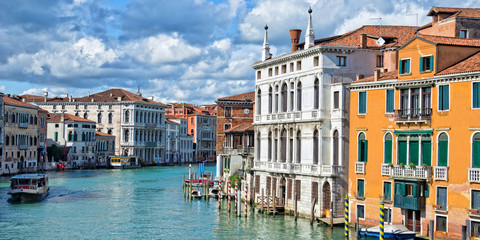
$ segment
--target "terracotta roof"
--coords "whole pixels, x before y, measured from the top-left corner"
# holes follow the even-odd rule
[[[255,98],[255,93],[254,91],[252,92],[244,93],[231,96],[220,98],[219,97],[218,101],[244,101],[244,98],[246,101],[253,102]]]
[[[61,118],[63,114],[64,120],[65,121],[70,121],[81,122],[85,122],[96,123],[95,121],[89,120],[84,118],[78,117],[74,115],[66,113],[49,113],[47,117],[47,120],[53,122],[57,122],[61,121]]]
[[[4,96],[4,103],[7,104],[21,106],[33,108],[38,108],[37,106],[20,101],[19,101],[8,96]]]
[[[99,132],[101,131],[96,131],[95,134],[101,136],[105,136],[114,137],[116,136],[107,133]]]
[[[398,75],[397,71],[389,71],[391,72],[381,73],[377,81],[381,81],[386,80],[396,79]],[[373,82],[374,80],[374,76],[370,76],[372,77],[369,77],[357,80],[352,82],[352,84],[366,82]]]
[[[361,45],[360,38],[361,34],[367,34],[367,48],[380,48],[375,44],[376,40],[380,37],[384,38],[386,41],[385,45],[390,46],[400,46],[408,42],[411,38],[415,36],[415,33],[418,27],[406,26],[387,26],[367,25],[347,33],[343,34],[342,36],[329,41],[322,42],[318,45],[335,46],[345,46],[358,47]]]
[[[417,39],[418,38],[419,38],[432,42],[436,44],[446,45],[463,46],[480,47],[480,39],[465,38],[461,38],[447,37],[441,36],[425,35],[421,34],[423,35],[418,35]]]
[[[26,95],[21,95],[18,97],[24,98],[26,102],[42,102],[44,101],[44,97],[35,95],[24,94]]]
[[[436,75],[445,75],[458,73],[479,72],[480,70],[480,51],[476,53],[457,63],[437,73]]]
[[[438,7],[432,7],[430,11],[428,12],[427,16],[431,16],[435,15],[439,13],[450,13],[452,14],[452,18],[454,13],[455,15],[456,16],[461,17],[476,18],[480,18],[480,9],[478,8],[456,8]]]
[[[48,111],[44,109],[40,108],[38,108],[39,113],[40,112],[44,112],[48,113]]]
[[[253,127],[252,123],[243,123],[241,124],[236,126],[229,129],[223,132],[227,133],[240,132],[250,131],[254,131],[254,125]]]

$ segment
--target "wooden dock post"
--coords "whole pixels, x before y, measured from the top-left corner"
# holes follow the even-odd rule
[[[429,228],[430,232],[429,233],[430,236],[429,236],[431,240],[434,240],[434,220],[430,220],[429,224]]]
[[[330,229],[333,229],[333,203],[334,205],[333,201],[331,201],[330,206]]]
[[[267,215],[269,213],[270,201],[270,191],[267,191],[266,206],[266,211]]]
[[[273,216],[275,216],[276,212],[276,206],[275,202],[276,198],[276,191],[277,190],[273,189],[272,198],[273,212]]]
[[[311,212],[310,225],[313,225],[314,220],[315,216],[314,212],[315,210],[316,199],[315,197],[312,201]]]
[[[298,216],[297,207],[297,203],[298,199],[297,197],[297,193],[294,194],[295,199],[294,204],[294,213],[295,219],[296,221]]]
[[[264,209],[264,199],[265,201],[264,194],[264,189],[262,189],[261,204],[261,211],[265,210]]]

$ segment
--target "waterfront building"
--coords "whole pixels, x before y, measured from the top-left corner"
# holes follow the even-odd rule
[[[3,148],[4,153],[2,161],[2,174],[13,174],[21,172],[31,172],[37,170],[37,159],[39,153],[38,124],[38,107],[15,99],[9,96],[4,96],[3,100],[4,106],[4,150]]]
[[[38,134],[39,144],[38,148],[39,152],[38,159],[38,169],[44,170],[50,168],[48,167],[52,165],[49,161],[47,151],[47,125],[48,111],[40,108],[38,110]]]
[[[111,135],[107,133],[96,131],[95,134],[95,156],[96,164],[94,164],[98,167],[108,167],[109,161],[109,157],[114,156],[115,154],[115,136]]]
[[[274,195],[283,203],[286,210],[293,210],[297,195],[299,215],[310,216],[312,201],[316,200],[315,209],[315,216],[327,216],[332,213],[330,207],[333,202],[333,216],[340,217],[344,216],[343,200],[347,192],[349,114],[350,103],[348,86],[357,74],[370,76],[374,67],[390,68],[395,66],[382,66],[384,58],[390,60],[395,59],[396,52],[392,50],[382,52],[380,45],[388,49],[396,49],[414,36],[417,28],[404,26],[365,26],[345,34],[321,39],[314,39],[311,10],[309,13],[309,20],[304,42],[300,43],[301,29],[290,29],[292,52],[275,57],[270,54],[266,25],[262,56],[262,60],[252,65],[256,72],[255,129],[255,190],[257,195]]]
[[[105,91],[89,95],[82,97],[74,98],[70,95],[63,97],[48,98],[48,93],[42,98],[38,96],[25,95],[21,96],[29,102],[33,102],[52,113],[68,113],[80,117],[97,122],[97,130],[115,136],[115,155],[134,156],[139,156],[148,164],[155,164],[158,157],[163,158],[165,153],[165,105],[154,101],[153,97],[144,98],[139,91],[135,94],[122,89],[110,89]]]
[[[186,119],[178,118],[171,116],[166,116],[166,126],[167,132],[166,147],[166,159],[163,159],[164,162],[179,163],[187,163],[193,161],[193,136],[187,134],[188,125]]]
[[[175,103],[167,105],[166,109],[166,116],[172,116],[178,118],[187,119],[188,134],[193,136],[194,156],[193,161],[215,161],[216,132],[217,120],[216,121],[217,112],[216,105],[203,105],[199,106],[185,103]]]
[[[66,149],[67,168],[83,168],[95,166],[95,135],[96,125],[95,121],[89,120],[66,113],[49,113],[47,120],[47,137],[55,142],[55,145],[61,148]]]
[[[4,94],[0,92],[0,175],[3,174],[4,164],[3,166],[4,152],[4,134],[5,130],[4,119],[4,112],[5,114],[4,107],[5,107],[4,102]]]
[[[404,224],[412,231],[427,236],[432,226],[435,233],[435,238],[460,238],[462,234],[462,224],[467,226],[467,239],[480,237],[480,126],[478,119],[480,112],[480,38],[479,31],[480,9],[449,9],[433,7],[428,14],[434,19],[419,31],[430,34],[419,34],[398,50],[397,70],[388,72],[376,71],[373,77],[359,78],[351,84],[350,127],[350,165],[349,179],[350,219],[353,224],[358,216],[359,224],[378,225],[379,220],[378,209],[381,200],[385,203],[385,224]],[[463,26],[468,28],[467,34],[462,34]],[[462,26],[462,20],[470,23]],[[450,27],[441,28],[441,23]]]

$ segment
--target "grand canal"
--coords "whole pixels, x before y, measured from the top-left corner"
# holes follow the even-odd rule
[[[50,180],[50,193],[44,201],[25,204],[8,203],[8,178],[0,178],[0,239],[295,239],[343,239],[343,228],[335,228],[332,232],[328,227],[315,224],[311,227],[307,219],[295,220],[289,216],[267,216],[249,211],[249,218],[238,218],[226,211],[224,206],[219,214],[217,201],[194,200],[190,202],[184,200],[182,186],[183,175],[188,174],[188,166],[177,166],[173,167],[150,167],[132,170],[84,170],[60,172],[48,172]],[[207,171],[214,171],[214,167],[207,167]]]

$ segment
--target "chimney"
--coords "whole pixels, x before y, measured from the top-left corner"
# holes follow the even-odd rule
[[[153,101],[154,99],[154,97],[153,96],[149,96],[148,99],[149,100]]]
[[[363,33],[360,36],[360,48],[366,48],[367,46],[367,34]]]
[[[68,95],[69,102],[72,102],[72,96],[70,95]]]
[[[356,78],[357,81],[364,78],[364,75],[362,74],[358,74],[357,73]]]
[[[90,92],[88,92],[88,97],[90,97]]]
[[[290,33],[292,48],[292,52],[298,51],[297,50],[297,46],[295,46],[299,43],[299,39],[301,35],[302,30],[300,29],[292,29],[291,28]]]
[[[378,81],[378,80],[380,77],[380,69],[375,69],[374,72],[374,81]]]
[[[44,93],[44,102],[47,102],[48,94],[48,93],[46,90]]]
[[[117,100],[120,101],[122,100],[122,97],[117,97]]]
[[[22,97],[22,102],[25,102],[26,101],[24,97]]]
[[[110,97],[114,96],[112,95],[114,94],[110,93]]]

